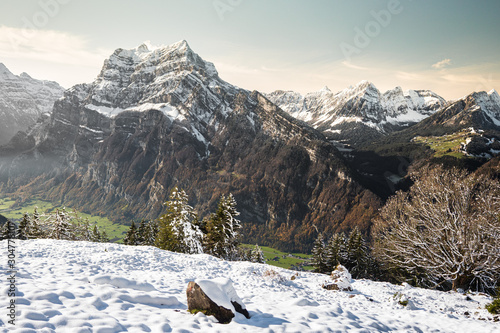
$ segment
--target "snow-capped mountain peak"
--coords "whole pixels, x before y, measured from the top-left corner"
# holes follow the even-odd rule
[[[204,60],[193,51],[184,40],[168,46],[153,46],[148,41],[131,50],[118,49],[106,60],[100,74],[92,85],[92,91],[87,101],[88,105],[101,106],[116,109],[124,109],[146,103],[163,103],[164,95],[178,90],[183,78],[189,76],[196,81],[192,84],[200,84],[206,87],[212,85],[216,86],[224,83],[218,78],[218,73],[213,64]],[[137,92],[145,90],[151,92],[146,94]]]
[[[332,91],[327,87],[329,86],[325,86],[318,92],[324,92],[329,93]]]
[[[2,63],[0,63],[0,81],[11,80],[15,79],[17,77],[12,73],[11,73],[7,67]]]
[[[496,126],[500,126],[500,97],[498,93],[494,89],[488,92],[483,91],[474,93],[471,95],[478,107],[476,107],[471,110],[480,110],[485,113],[492,123]]]
[[[306,122],[330,136],[333,132],[338,139],[344,140],[341,133],[348,123],[354,123],[356,127],[362,126],[369,127],[371,131],[375,130],[380,135],[397,128],[421,121],[436,111],[446,103],[444,99],[431,91],[417,90],[409,90],[403,91],[402,87],[397,87],[382,94],[372,82],[364,80],[355,85],[344,89],[334,94],[330,91],[325,89],[307,94],[303,97],[298,93],[277,91],[267,95],[268,98],[293,116]],[[356,133],[350,132],[359,137]]]
[[[9,70],[4,64],[0,63],[0,144],[5,144],[19,131],[23,131],[27,130],[29,126],[33,125],[41,114],[51,111],[55,100],[59,99],[63,94],[64,88],[55,82],[34,79],[24,72],[18,76],[13,74]]]

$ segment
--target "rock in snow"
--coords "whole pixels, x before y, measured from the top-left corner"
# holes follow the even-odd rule
[[[485,305],[493,299],[482,294],[471,293],[468,297],[456,292],[442,292],[367,280],[352,280],[352,292],[331,292],[320,288],[327,275],[302,271],[293,281],[266,280],[264,273],[270,268],[265,264],[224,261],[205,254],[185,255],[146,246],[128,246],[117,244],[46,240],[16,240],[16,315],[15,328],[7,322],[6,308],[9,301],[7,279],[3,278],[0,283],[0,332],[50,333],[55,332],[232,332],[447,332],[451,333],[500,332],[500,327],[486,311]],[[218,324],[214,317],[199,313],[192,315],[187,310],[186,284],[197,279],[216,281],[229,278],[249,311],[250,319],[238,314],[226,325]],[[415,305],[411,309],[394,301],[394,294],[403,293]],[[296,272],[273,267],[282,276],[291,276]],[[0,272],[8,272],[7,259],[0,261]],[[0,249],[6,253],[8,243],[0,240]],[[156,290],[145,291],[143,284],[151,284]],[[235,296],[229,293],[229,300]]]
[[[344,266],[339,264],[331,274],[331,278],[333,281],[333,283],[325,284],[324,283],[323,288],[329,290],[352,291],[351,283],[352,279],[351,275],[348,271]]]
[[[224,278],[218,278],[213,280],[199,279],[189,282],[187,289],[187,294],[188,310],[192,313],[202,312],[206,315],[212,315],[221,323],[230,323],[236,312],[243,314],[247,319],[251,318],[242,301],[238,296],[234,288],[230,279]]]

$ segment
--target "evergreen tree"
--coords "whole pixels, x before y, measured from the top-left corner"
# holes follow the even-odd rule
[[[320,233],[319,234],[316,240],[315,240],[312,252],[312,266],[315,267],[315,272],[324,273],[328,272],[328,268],[326,264],[325,255],[325,245],[323,235],[324,234]]]
[[[85,241],[92,241],[92,234],[90,228],[90,224],[88,219],[86,219],[82,222],[78,222],[75,226],[74,231],[75,235],[75,239]]]
[[[60,240],[70,240],[73,236],[71,230],[70,218],[67,214],[64,209],[60,211],[58,209],[55,214],[48,216],[47,223],[49,226],[48,238]]]
[[[240,214],[236,209],[236,202],[231,193],[227,198],[223,194],[219,201],[216,213],[212,214],[206,224],[206,234],[205,243],[206,251],[211,254],[224,259],[234,260],[238,258],[239,231],[241,227],[240,221],[236,217]]]
[[[256,244],[254,248],[251,252],[251,262],[258,263],[265,263],[265,258],[262,249]]]
[[[93,242],[101,242],[102,237],[98,227],[95,223],[91,233],[90,234],[90,241]]]
[[[106,243],[110,241],[110,240],[105,230],[104,229],[101,233],[101,236],[99,242],[104,243]]]
[[[345,260],[346,256],[345,235],[342,233],[337,233],[332,236],[329,241],[325,249],[324,258],[326,267],[326,271],[329,272],[333,271],[339,264],[343,264]]]
[[[136,239],[137,244],[140,245],[146,245],[145,243],[148,236],[149,231],[149,227],[147,222],[145,220],[141,220],[141,221],[137,230]]]
[[[16,238],[21,240],[25,240],[29,238],[30,232],[29,228],[31,223],[31,219],[28,213],[24,213],[22,221],[19,224],[19,226],[16,233]]]
[[[9,239],[14,239],[16,235],[16,225],[12,222],[9,219],[8,221],[4,223],[0,229],[0,240]]]
[[[351,275],[355,278],[362,276],[366,276],[368,268],[368,250],[360,231],[356,226],[350,233],[348,238],[346,247],[347,257],[344,266],[350,271]]]
[[[155,244],[156,238],[159,231],[159,226],[157,221],[152,220],[147,222],[146,225],[144,238],[143,245],[154,246]]]
[[[30,221],[29,230],[30,231],[28,237],[31,239],[38,239],[43,238],[45,237],[45,233],[41,226],[40,215],[38,212],[38,207],[35,207],[34,210],[32,217]]]
[[[203,253],[202,243],[203,235],[197,224],[197,217],[192,207],[188,203],[188,197],[184,190],[179,190],[176,186],[172,191],[168,202],[165,203],[167,210],[166,214],[162,215],[159,220],[159,230],[156,241],[156,246],[162,249],[184,253]]]
[[[125,245],[137,245],[136,239],[136,235],[137,229],[134,222],[132,220],[132,223],[123,241]]]

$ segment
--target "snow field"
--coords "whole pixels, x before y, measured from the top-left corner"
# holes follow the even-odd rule
[[[354,280],[352,284],[353,292],[326,291],[320,286],[330,278],[325,275],[301,272],[295,280],[289,280],[295,272],[266,265],[243,262],[227,262],[205,254],[189,255],[173,253],[152,247],[99,243],[45,240],[16,241],[17,291],[16,303],[17,311],[15,330],[6,320],[8,297],[0,297],[0,332],[246,332],[500,332],[500,324],[487,319],[493,317],[483,308],[492,298],[481,294],[465,295],[453,292],[448,293],[366,280]],[[250,320],[238,313],[229,325],[218,324],[215,319],[201,314],[192,315],[187,312],[186,288],[189,280],[227,278],[232,279],[234,288],[250,313]],[[410,302],[405,308],[393,297],[397,293],[403,294]],[[7,257],[0,259],[0,271],[7,272]],[[7,294],[8,286],[3,277],[0,287],[3,296]],[[0,247],[5,254],[8,241],[0,241]]]

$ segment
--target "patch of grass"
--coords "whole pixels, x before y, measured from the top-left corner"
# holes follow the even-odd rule
[[[434,157],[452,156],[458,158],[467,158],[467,155],[460,151],[461,144],[466,142],[467,138],[468,139],[478,134],[472,133],[468,130],[464,130],[459,132],[447,135],[439,136],[419,136],[415,137],[412,141],[416,143],[419,143],[427,146],[435,152]]]
[[[13,221],[20,221],[26,212],[30,214],[34,212],[35,207],[37,207],[40,214],[46,213],[48,214],[64,207],[60,205],[55,205],[50,202],[34,198],[27,201],[19,207],[12,208],[12,206],[16,201],[6,197],[0,199],[0,214]],[[101,230],[105,230],[110,240],[111,241],[121,243],[124,236],[128,230],[127,226],[116,224],[109,220],[107,217],[95,216],[77,211],[69,207],[65,207],[68,213],[83,220],[88,219],[91,224],[97,224]]]
[[[278,267],[282,268],[289,269],[293,266],[297,267],[303,265],[305,261],[311,258],[311,255],[296,253],[291,254],[284,252],[278,250],[273,248],[264,246],[260,246],[264,255],[267,264]],[[253,249],[255,245],[246,244],[242,244],[241,247],[249,249]],[[311,266],[302,266],[306,270],[311,270],[314,268]]]

